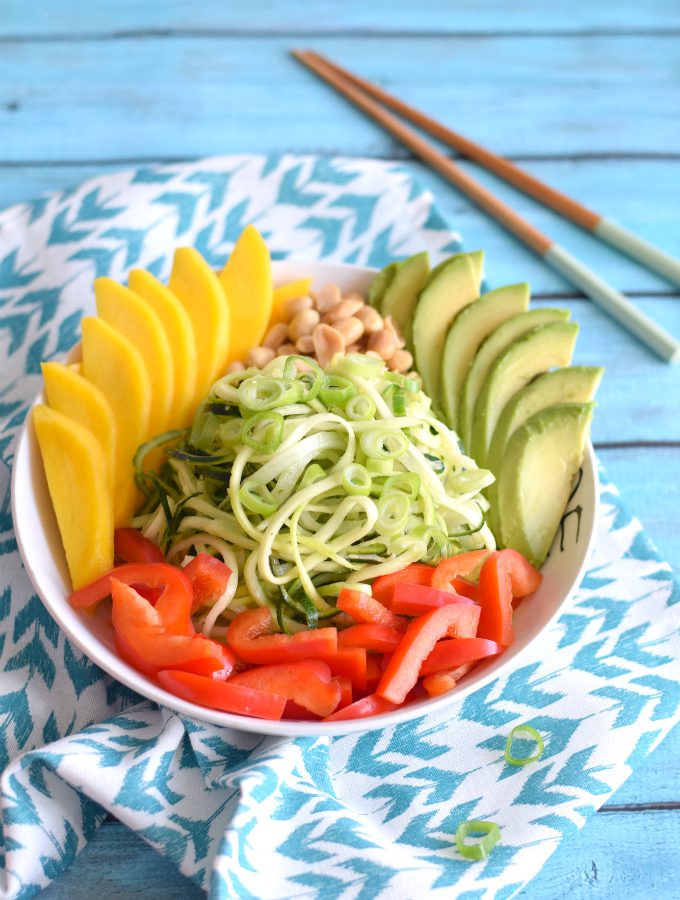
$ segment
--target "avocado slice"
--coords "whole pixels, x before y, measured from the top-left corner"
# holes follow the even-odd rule
[[[478,297],[479,289],[474,267],[468,255],[464,254],[453,258],[436,271],[432,273],[418,299],[413,317],[412,339],[415,353],[416,368],[423,380],[425,392],[430,396],[434,404],[439,405],[439,389],[442,354],[447,330],[458,312]]]
[[[537,568],[544,562],[557,531],[568,500],[574,478],[582,462],[594,407],[592,403],[557,404],[543,409],[531,417],[513,433],[507,445],[498,481],[498,512],[501,525],[500,544],[520,552]]]
[[[420,293],[428,280],[429,272],[429,256],[427,252],[423,252],[410,257],[399,264],[395,273],[383,295],[380,305],[380,311],[383,316],[391,315],[395,323],[404,337],[408,347],[412,346],[412,326],[413,312]]]
[[[498,326],[483,342],[474,356],[463,385],[460,401],[458,424],[458,433],[466,450],[470,453],[475,405],[490,370],[497,356],[517,338],[534,328],[553,321],[567,321],[570,315],[569,310],[545,308],[541,308],[517,314]]]
[[[392,262],[377,273],[370,286],[368,296],[368,304],[380,310],[383,296],[396,275],[399,266],[399,262]]]
[[[450,428],[458,430],[458,413],[461,391],[468,369],[479,346],[493,330],[509,318],[527,310],[530,297],[529,285],[525,283],[502,287],[489,292],[461,310],[454,320],[447,334],[443,352],[441,374],[441,399],[443,410]]]
[[[508,401],[501,414],[494,430],[487,458],[487,468],[497,475],[501,468],[507,443],[512,434],[533,415],[543,409],[559,403],[587,403],[593,400],[604,371],[601,367],[576,366],[559,369],[540,375],[519,391]],[[498,485],[496,481],[486,491],[490,504],[488,516],[489,524],[495,534],[499,534],[498,512],[497,505]]]
[[[480,467],[486,467],[491,439],[498,420],[507,402],[535,376],[552,368],[569,365],[572,357],[579,328],[577,323],[557,321],[534,328],[517,339],[498,355],[491,368],[476,402],[474,415],[471,448],[473,456]]]

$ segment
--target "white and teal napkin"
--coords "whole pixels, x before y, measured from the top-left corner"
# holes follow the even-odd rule
[[[59,356],[77,340],[80,316],[93,308],[92,281],[98,274],[123,279],[131,266],[144,266],[165,277],[176,245],[194,245],[217,267],[246,223],[255,222],[275,255],[376,265],[425,248],[436,258],[459,246],[431,200],[400,168],[376,161],[289,156],[230,156],[107,176],[0,214],[0,749],[1,789],[0,898],[28,898],[58,876],[80,851],[110,811],[219,900],[309,898],[352,900],[432,898],[508,898],[533,877],[563,839],[567,840],[660,742],[679,718],[680,596],[668,565],[659,560],[636,522],[622,509],[615,487],[604,482],[600,529],[589,571],[573,602],[517,670],[474,693],[452,711],[357,737],[275,740],[201,724],[144,701],[105,675],[66,640],[35,594],[19,559],[10,516],[9,483],[15,439],[40,382],[39,361]],[[458,857],[452,838],[459,823],[474,817],[498,822],[503,838],[487,861],[473,864]],[[514,725],[530,721],[546,738],[546,751],[537,764],[511,768],[502,760],[505,737]]]

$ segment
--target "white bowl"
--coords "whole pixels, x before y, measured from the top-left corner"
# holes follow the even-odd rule
[[[438,698],[419,701],[394,711],[370,718],[333,723],[284,721],[273,722],[208,709],[177,698],[127,664],[115,651],[109,611],[106,604],[92,617],[73,609],[67,601],[70,585],[65,559],[46,483],[30,415],[19,438],[12,476],[12,508],[18,545],[27,571],[36,591],[52,616],[81,651],[110,675],[145,697],[193,718],[245,731],[282,736],[340,734],[368,731],[397,724],[458,703],[467,695],[519,665],[524,652],[533,644],[564,607],[581,581],[593,542],[598,511],[597,471],[592,447],[588,445],[580,480],[567,508],[575,512],[565,520],[542,571],[543,580],[539,590],[522,602],[515,615],[515,641],[506,652],[475,667],[453,691]],[[281,261],[273,263],[275,282],[282,283],[304,277],[312,277],[315,289],[328,282],[337,282],[343,290],[366,292],[376,271],[349,265]]]

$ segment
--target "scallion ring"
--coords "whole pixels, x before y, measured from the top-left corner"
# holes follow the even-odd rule
[[[242,408],[252,412],[256,412],[274,409],[277,407],[296,402],[300,397],[302,390],[298,382],[293,379],[277,378],[261,375],[256,375],[242,382],[238,387],[239,402]]]
[[[382,489],[382,493],[394,491],[399,491],[406,494],[413,501],[417,499],[419,495],[421,485],[420,478],[416,473],[404,472],[389,477],[385,482]]]
[[[389,535],[395,534],[403,530],[408,521],[411,502],[409,497],[401,492],[395,491],[382,495],[377,504],[378,516],[375,527],[380,534]]]
[[[342,477],[342,485],[348,495],[361,495],[368,496],[371,490],[372,480],[370,473],[364,466],[358,463],[350,464],[343,472]]]
[[[409,439],[402,431],[377,428],[364,431],[360,437],[360,446],[367,457],[380,460],[397,459],[407,452],[409,445]]]
[[[345,375],[351,377],[378,378],[382,376],[385,370],[385,363],[381,360],[374,357],[356,353],[349,353],[334,367],[333,371],[341,375]]]
[[[333,405],[342,407],[353,397],[357,394],[357,389],[356,385],[347,379],[338,375],[330,374],[324,376],[320,391],[320,399],[327,405]]]
[[[281,443],[284,424],[284,417],[275,411],[271,410],[254,414],[245,423],[241,432],[241,442],[262,454],[271,454],[275,452]]]
[[[516,766],[523,766],[537,761],[543,754],[545,747],[543,739],[539,732],[532,726],[525,723],[514,727],[511,731],[506,742],[504,754],[505,759],[508,764]],[[514,740],[525,740],[535,742],[536,748],[533,754],[525,757],[517,757],[512,754],[512,745]]]
[[[249,478],[241,484],[239,491],[239,497],[240,501],[245,508],[264,517],[268,517],[275,512],[277,507],[267,486],[253,478]]]
[[[496,823],[482,820],[469,820],[460,824],[456,830],[455,841],[457,849],[461,856],[469,860],[478,861],[486,859],[501,837],[500,828]],[[481,840],[472,844],[465,843],[465,839],[471,835],[482,835]]]
[[[368,396],[364,394],[358,394],[349,399],[345,406],[345,414],[350,421],[367,421],[373,419],[375,415],[376,409],[374,401]]]

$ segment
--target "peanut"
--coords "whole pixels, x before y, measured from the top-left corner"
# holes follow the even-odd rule
[[[404,349],[398,349],[387,361],[388,367],[389,369],[400,373],[404,373],[411,369],[413,362],[413,357],[411,353]]]
[[[298,352],[295,344],[291,343],[285,343],[279,347],[277,352],[277,356],[283,356],[294,355]]]
[[[245,366],[243,362],[239,361],[233,361],[227,366],[226,370],[226,374],[231,374],[243,371],[245,370]]]
[[[288,326],[288,335],[291,341],[296,342],[301,336],[311,334],[320,321],[320,315],[315,309],[304,309],[296,314]]]
[[[389,360],[399,348],[394,335],[390,330],[384,328],[380,332],[376,332],[370,335],[368,341],[368,350],[376,352],[385,361]]]
[[[330,283],[323,286],[318,292],[316,296],[316,307],[319,312],[323,313],[339,303],[342,298],[341,292],[339,286],[333,283]]]
[[[304,296],[306,297],[293,298],[288,301],[283,308],[282,313],[284,321],[290,322],[297,314],[303,310],[313,308],[314,302],[310,296]]]
[[[354,316],[350,316],[335,323],[334,327],[343,335],[346,345],[358,342],[363,335],[364,331],[364,327],[360,320]]]
[[[359,300],[363,303],[366,303],[365,298],[359,292],[355,291],[349,291],[344,295],[344,299],[350,299]]]
[[[394,321],[391,315],[387,315],[384,320],[385,329],[393,335],[397,346],[401,349],[405,347],[406,342]]]
[[[297,351],[302,354],[307,355],[313,354],[314,350],[314,341],[312,335],[303,335],[296,341],[295,346]]]
[[[345,340],[342,334],[336,329],[327,324],[318,324],[313,331],[314,348],[318,364],[323,368],[329,365],[334,356],[339,353],[344,353],[345,347]]]
[[[254,366],[258,368],[262,368],[275,358],[276,354],[273,348],[260,346],[253,348],[248,352],[247,360],[248,366]]]
[[[343,299],[324,313],[324,322],[328,324],[334,324],[344,319],[354,316],[364,305],[363,300],[351,299]]]
[[[288,326],[283,321],[274,325],[268,330],[262,343],[263,346],[276,350],[285,342],[287,338]]]
[[[365,305],[355,313],[356,318],[362,322],[365,332],[369,334],[382,330],[383,326],[383,318],[375,308]]]

